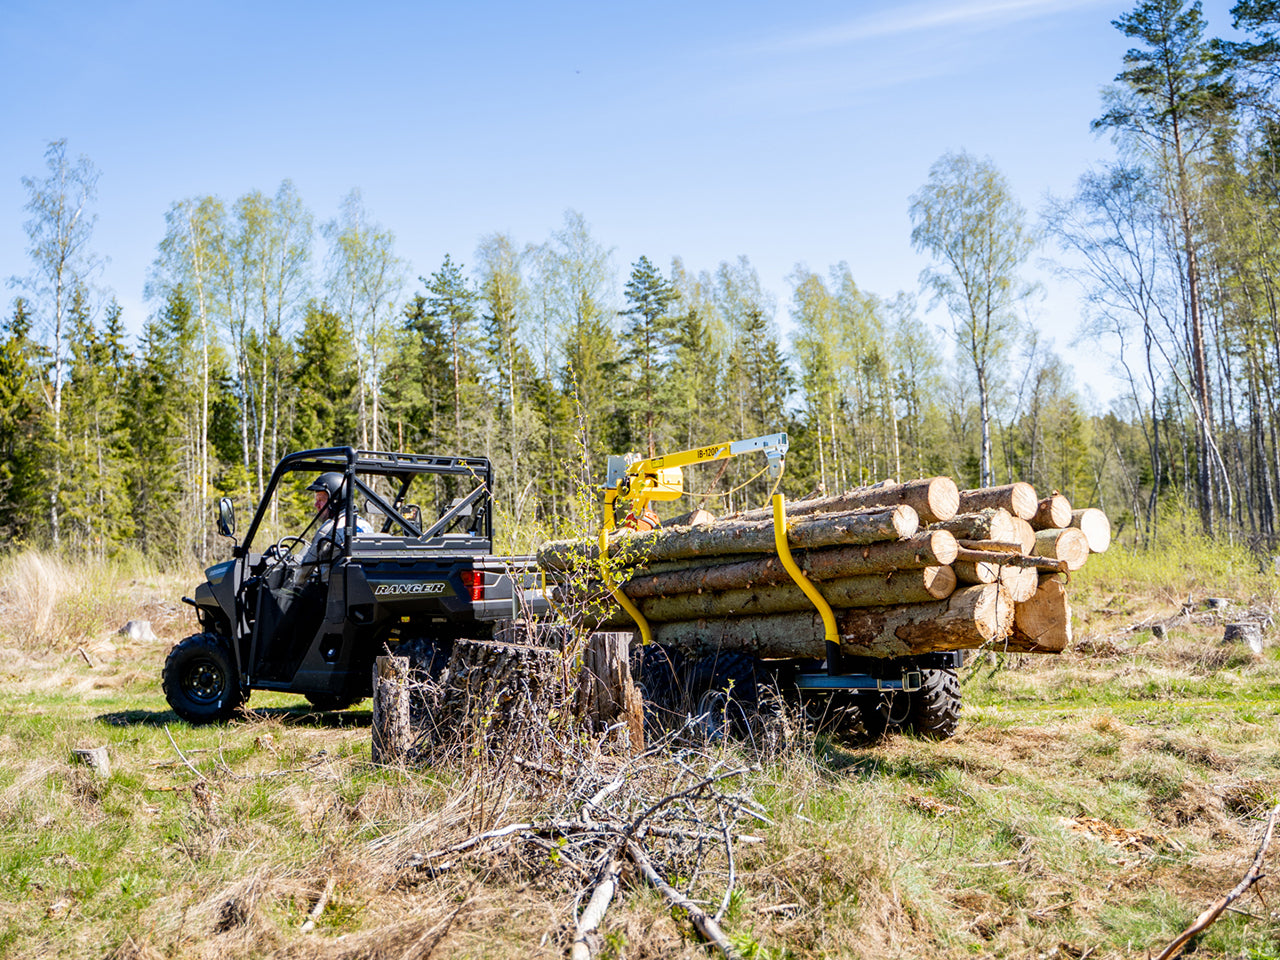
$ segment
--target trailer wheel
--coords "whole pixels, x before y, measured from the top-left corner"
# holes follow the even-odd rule
[[[911,693],[906,723],[917,736],[927,739],[944,740],[953,736],[957,730],[961,708],[961,690],[955,668],[922,669],[922,685],[920,689]]]
[[[672,720],[681,715],[681,691],[680,676],[683,659],[678,651],[655,643],[632,647],[629,658],[632,677],[643,703],[646,734],[657,734],[670,725]]]
[[[709,740],[721,740],[727,736],[747,740],[754,739],[755,728],[759,726],[759,693],[755,658],[739,653],[718,653],[695,661],[688,666],[686,686],[686,703],[695,722]]]
[[[166,658],[162,674],[162,688],[170,705],[179,717],[194,725],[228,720],[247,699],[247,694],[241,689],[239,677],[228,642],[217,635],[204,633],[190,636],[173,647]]]

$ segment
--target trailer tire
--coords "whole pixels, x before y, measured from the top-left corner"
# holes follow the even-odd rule
[[[906,724],[918,737],[934,740],[945,740],[953,736],[958,728],[961,705],[961,689],[955,668],[948,667],[922,670],[922,685],[920,689],[911,693]]]
[[[693,661],[688,667],[685,688],[687,706],[709,740],[720,740],[727,736],[744,740],[752,739],[759,724],[759,691],[755,659],[742,653],[722,652]]]
[[[633,681],[641,697],[647,736],[659,734],[669,726],[674,719],[682,714],[682,702],[680,678],[683,659],[679,651],[656,643],[632,647],[629,657],[629,664]]]
[[[224,721],[232,717],[248,698],[242,689],[232,650],[225,639],[215,634],[203,633],[188,637],[173,647],[167,656],[162,673],[162,688],[171,707],[179,717],[194,725]]]

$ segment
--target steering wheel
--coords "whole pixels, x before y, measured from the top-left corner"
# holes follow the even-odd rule
[[[265,555],[279,561],[287,562],[294,547],[305,542],[301,537],[291,535],[282,537],[266,551]]]

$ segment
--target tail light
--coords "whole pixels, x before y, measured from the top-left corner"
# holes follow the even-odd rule
[[[470,570],[463,570],[460,575],[463,585],[467,590],[471,601],[476,602],[484,600],[485,592],[485,576],[482,571]]]

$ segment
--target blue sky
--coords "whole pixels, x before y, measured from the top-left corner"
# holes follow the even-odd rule
[[[501,229],[522,243],[543,241],[569,208],[580,210],[613,255],[621,277],[642,253],[665,268],[677,254],[695,271],[747,254],[779,302],[778,322],[786,329],[787,276],[798,262],[820,272],[847,260],[860,287],[885,296],[916,288],[924,259],[910,249],[908,200],[943,151],[962,149],[992,158],[1033,214],[1048,190],[1064,195],[1087,166],[1111,156],[1111,145],[1088,131],[1103,87],[1119,71],[1126,41],[1109,23],[1132,5],[1088,0],[924,0],[920,2],[567,4],[491,3],[181,3],[0,0],[0,278],[28,272],[21,177],[42,174],[45,143],[63,136],[101,170],[94,249],[111,259],[99,281],[120,300],[132,331],[155,306],[143,300],[143,287],[170,202],[211,192],[231,201],[252,188],[271,193],[289,177],[320,222],[335,217],[341,197],[358,186],[370,213],[392,231],[415,276],[435,271],[446,253],[469,265],[478,238]],[[1072,286],[1049,279],[1031,315],[1100,400],[1115,392],[1091,350],[1070,347],[1080,312]],[[1228,2],[1205,3],[1212,34],[1229,31]]]

